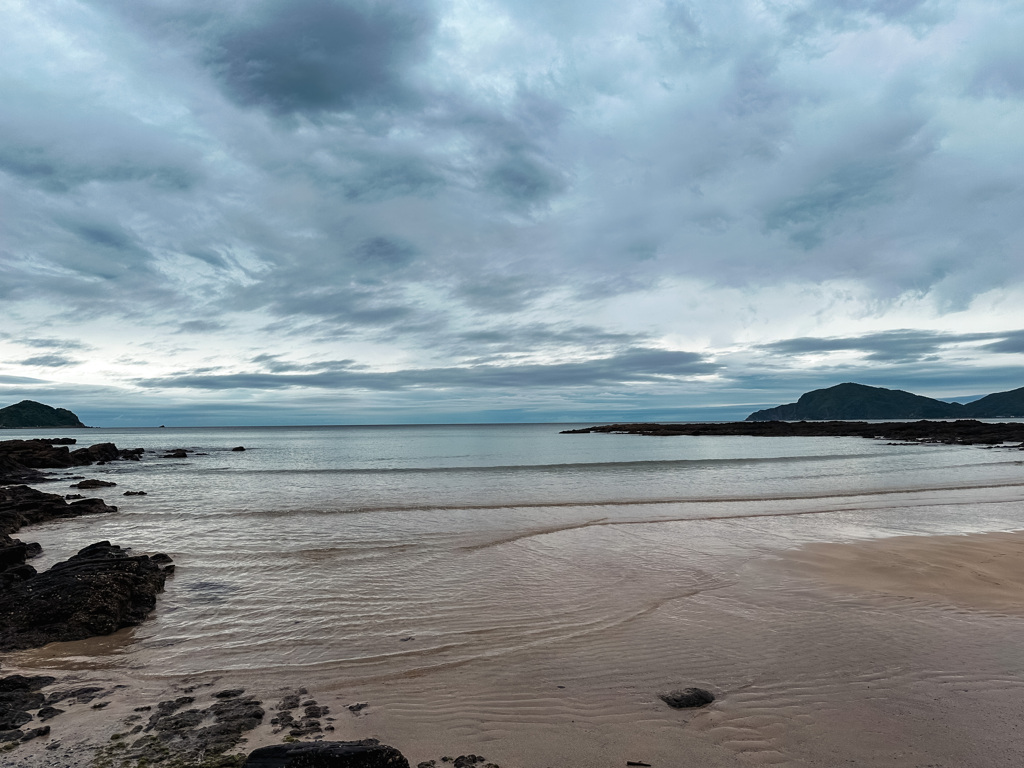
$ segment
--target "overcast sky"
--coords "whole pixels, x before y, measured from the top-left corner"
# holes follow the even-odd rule
[[[26,398],[70,408],[94,426],[740,418],[756,408],[792,401],[806,390],[851,380],[951,399],[1024,386],[1024,6],[1019,0],[560,0],[0,0],[0,406]]]

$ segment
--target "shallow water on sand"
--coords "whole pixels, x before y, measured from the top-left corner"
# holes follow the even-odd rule
[[[667,685],[702,683],[751,698],[802,675],[820,688],[832,669],[819,641],[855,628],[850,614],[807,596],[807,585],[761,574],[751,583],[749,566],[805,543],[916,534],[1024,529],[1024,454],[1010,450],[934,445],[902,446],[858,438],[644,437],[629,435],[559,435],[568,425],[105,430],[76,434],[80,445],[104,441],[148,450],[143,461],[85,468],[80,474],[119,483],[98,494],[121,508],[113,515],[64,521],[24,531],[46,549],[42,567],[100,539],[172,555],[177,568],[150,621],[107,640],[62,644],[11,656],[14,665],[113,670],[148,681],[209,673],[279,685],[315,682],[321,689],[369,694],[389,716],[380,733],[403,722],[429,729],[432,723],[497,739],[517,727],[588,720],[596,727],[635,727],[638,710],[651,729],[676,727],[651,692]],[[802,635],[787,632],[786,610],[806,618]],[[885,644],[885,633],[853,654],[864,661]],[[193,449],[188,459],[160,459],[154,449]],[[812,670],[797,674],[794,660],[777,660],[796,648]],[[822,699],[791,692],[782,698],[813,709]],[[779,745],[766,743],[750,750],[768,764]],[[125,490],[146,490],[147,497],[122,497]],[[71,481],[43,486],[57,493]]]

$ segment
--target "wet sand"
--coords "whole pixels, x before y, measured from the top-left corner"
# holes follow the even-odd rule
[[[198,697],[223,687],[241,685],[264,700],[268,714],[243,749],[281,741],[268,724],[281,694],[302,685],[336,717],[330,739],[377,738],[400,749],[413,764],[447,755],[477,753],[506,768],[610,768],[638,760],[655,766],[848,765],[995,767],[1024,765],[1024,643],[1024,533],[987,533],[958,536],[906,536],[844,543],[772,544],[738,552],[722,544],[737,521],[578,529],[542,536],[509,547],[557,547],[580,537],[606,537],[590,545],[625,548],[638,565],[621,573],[623,585],[643,578],[645,539],[636,539],[640,528],[651,538],[685,537],[685,548],[676,547],[689,576],[650,604],[631,593],[636,609],[615,622],[555,640],[504,648],[457,665],[428,664],[391,673],[327,675],[322,668],[226,672],[181,679],[131,669],[132,629],[111,637],[8,656],[4,672],[58,670],[79,685],[109,686],[104,710],[76,704],[52,722],[53,736],[31,742],[4,756],[10,766],[87,766],[87,745],[105,745],[135,707],[177,696],[185,685],[200,685]],[[691,685],[709,688],[719,697],[710,707],[686,711],[669,710],[656,694]],[[358,701],[369,705],[356,715],[346,708]]]

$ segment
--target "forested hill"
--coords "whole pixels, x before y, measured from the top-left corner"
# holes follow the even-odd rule
[[[0,428],[82,428],[86,427],[72,411],[61,408],[56,408],[37,402],[29,400],[25,400],[18,403],[0,409]]]
[[[1006,392],[995,393],[968,404],[950,403],[903,391],[852,383],[845,383],[833,387],[807,392],[797,402],[758,411],[747,417],[747,421],[852,420],[933,419],[966,418],[1013,418],[1024,417],[1024,387]]]

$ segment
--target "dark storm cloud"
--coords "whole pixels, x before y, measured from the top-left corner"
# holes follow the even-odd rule
[[[240,104],[258,106],[279,113],[317,113],[351,109],[361,106],[387,108],[412,101],[415,94],[405,79],[405,69],[423,55],[435,23],[428,5],[421,2],[342,2],[335,0],[276,0],[251,7],[235,26],[219,36],[207,54],[207,62],[230,96]]]
[[[585,361],[554,364],[487,365],[425,369],[410,369],[391,372],[356,372],[343,369],[301,374],[242,373],[213,376],[188,375],[138,380],[136,384],[149,388],[186,388],[216,390],[233,389],[278,389],[296,387],[311,387],[333,389],[362,389],[388,391],[425,388],[469,388],[574,387],[649,381],[668,378],[709,375],[718,371],[718,366],[696,353],[655,349],[635,348],[612,356]]]
[[[9,334],[1,334],[0,338],[8,338],[14,340],[23,345],[35,348],[44,349],[71,350],[83,350],[92,349],[91,345],[86,344],[80,341],[67,338],[43,337],[16,338]]]
[[[58,354],[45,355],[35,356],[18,361],[21,365],[59,368],[81,364],[80,361],[75,360],[66,356]]]
[[[1024,353],[1024,330],[1007,334],[1002,338],[997,341],[984,345],[984,349],[993,352],[1000,353],[1013,354]]]
[[[357,370],[364,367],[352,359],[303,363],[294,362],[282,359],[282,355],[262,354],[251,358],[251,362],[258,365],[267,372],[276,374],[287,372],[320,372]],[[193,374],[198,372],[193,370]]]
[[[16,87],[7,92],[0,115],[0,170],[53,192],[63,192],[90,182],[116,183],[142,181],[169,190],[187,190],[202,177],[197,153],[157,128],[129,115],[84,102],[81,97]]]
[[[1020,39],[1014,41],[1013,49],[998,51],[981,63],[974,75],[968,89],[972,95],[1019,99],[1024,98],[1024,53],[1020,48]]]
[[[220,331],[226,328],[225,324],[219,321],[213,320],[191,320],[182,322],[178,326],[176,333],[210,333]]]
[[[986,351],[1011,353],[1024,351],[1024,331],[960,334],[908,329],[868,334],[856,337],[802,337],[789,339],[758,346],[761,350],[782,355],[802,355],[838,351],[854,351],[866,353],[865,360],[898,363],[935,359],[937,354],[945,348],[953,345],[998,339],[980,347]]]
[[[565,346],[577,346],[591,349],[610,346],[627,347],[648,339],[645,334],[612,332],[593,326],[555,326],[540,324],[532,324],[521,326],[504,326],[466,331],[456,335],[456,339],[469,347],[484,347],[498,351],[515,349],[535,351],[546,348]]]
[[[561,174],[541,157],[521,152],[511,154],[497,163],[486,172],[486,185],[488,189],[514,202],[526,205],[532,205],[546,200],[566,188]]]
[[[416,310],[413,306],[393,301],[386,294],[364,289],[343,287],[318,290],[297,291],[270,301],[268,307],[274,314],[289,318],[308,316],[338,324],[374,327],[387,326],[410,319]]]
[[[469,306],[483,311],[499,313],[512,313],[524,309],[530,302],[546,293],[552,287],[543,275],[513,274],[508,275],[496,274],[486,274],[465,278],[457,284],[453,293]]]
[[[785,230],[794,242],[807,249],[815,248],[823,243],[833,222],[853,212],[890,202],[907,190],[906,184],[914,170],[936,147],[932,133],[928,131],[926,118],[912,113],[894,115],[868,126],[863,135],[853,137],[834,157],[824,157],[805,190],[778,202],[764,216],[768,230]]]
[[[425,157],[406,153],[392,154],[383,152],[378,155],[365,153],[359,158],[360,166],[358,170],[348,173],[339,182],[348,200],[361,203],[377,202],[403,196],[427,196],[439,190],[445,183],[443,174]]]
[[[381,268],[392,270],[406,266],[411,262],[415,254],[415,250],[410,244],[393,239],[377,236],[363,241],[353,251],[354,255],[359,262],[372,268]]]
[[[802,7],[798,7],[789,14],[787,20],[791,28],[801,34],[810,33],[823,26],[839,30],[847,30],[862,25],[873,18],[889,23],[906,24],[914,28],[932,24],[943,18],[942,5],[931,0],[814,0]]]

